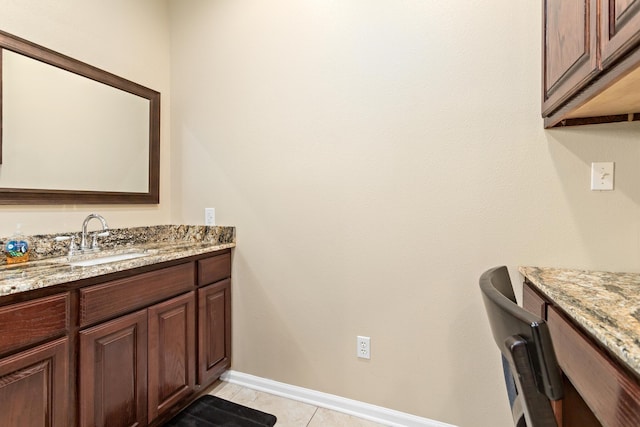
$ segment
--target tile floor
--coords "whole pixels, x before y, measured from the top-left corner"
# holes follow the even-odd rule
[[[275,415],[277,419],[276,427],[381,427],[383,425],[342,413],[311,405],[243,387],[220,380],[209,394],[249,407]]]

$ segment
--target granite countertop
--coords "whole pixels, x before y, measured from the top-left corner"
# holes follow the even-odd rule
[[[534,267],[520,267],[519,271],[536,287],[587,331],[605,347],[640,375],[640,273],[621,273]]]
[[[139,267],[235,247],[235,227],[212,226],[165,225],[163,226],[141,227],[109,230],[111,235],[100,240],[102,250],[97,253],[75,256],[74,261],[87,258],[145,250],[149,254],[138,258],[90,266],[73,266],[68,264],[67,254],[69,242],[55,242],[54,238],[59,235],[67,235],[75,233],[62,233],[54,235],[44,235],[28,236],[32,248],[29,262],[18,264],[7,264],[3,262],[0,266],[0,297],[75,281]]]

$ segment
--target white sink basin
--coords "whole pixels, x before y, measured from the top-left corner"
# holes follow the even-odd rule
[[[146,256],[150,255],[150,253],[137,253],[129,253],[107,256],[84,260],[74,261],[68,262],[69,265],[74,266],[92,266],[104,264],[114,262],[128,260]]]
[[[101,254],[99,253],[87,255],[78,255],[76,259],[75,257],[70,260],[67,257],[56,262],[75,267],[87,267],[122,261],[134,259],[149,256],[157,253],[157,250],[136,249],[121,253],[111,253]]]

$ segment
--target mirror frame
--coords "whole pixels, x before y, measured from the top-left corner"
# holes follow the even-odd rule
[[[0,188],[0,205],[41,204],[159,204],[160,149],[160,93],[148,88],[90,65],[2,31],[0,31],[0,164],[2,160],[2,51],[6,49],[53,66],[144,98],[150,100],[149,123],[149,161],[148,192],[122,192],[42,189]]]

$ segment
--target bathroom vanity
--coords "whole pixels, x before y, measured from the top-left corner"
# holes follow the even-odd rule
[[[20,266],[2,266],[0,273],[0,426],[135,426],[158,425],[170,418],[201,394],[230,366],[231,350],[231,250],[235,245],[235,231],[220,234],[223,238],[202,240],[202,234],[221,227],[182,227],[185,237],[160,241],[155,237],[136,245],[149,251],[149,255],[125,260],[86,266],[75,266],[58,259],[43,258]]]

